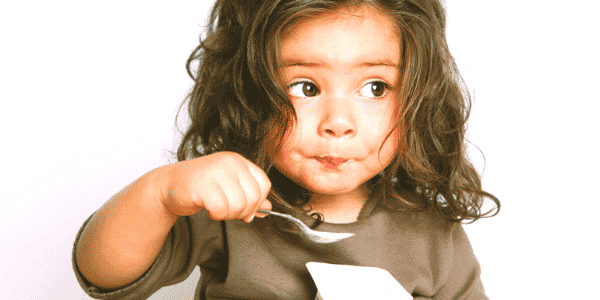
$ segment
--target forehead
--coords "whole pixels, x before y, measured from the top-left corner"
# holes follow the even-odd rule
[[[285,31],[282,37],[281,54],[284,65],[294,64],[295,61],[321,63],[332,66],[336,65],[341,66],[352,64],[367,64],[372,63],[398,66],[400,57],[400,39],[394,23],[384,14],[370,7],[363,6],[356,8],[345,8],[304,18],[298,21]]]

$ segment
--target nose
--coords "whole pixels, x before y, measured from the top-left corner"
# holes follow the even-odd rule
[[[357,133],[357,128],[352,109],[350,101],[352,100],[347,97],[342,96],[338,97],[332,97],[326,100],[321,108],[321,120],[318,129],[320,136],[328,138],[347,138],[355,136]]]

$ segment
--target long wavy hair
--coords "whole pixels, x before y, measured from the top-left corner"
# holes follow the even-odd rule
[[[470,96],[447,45],[445,33],[446,19],[444,6],[437,0],[217,0],[211,12],[205,34],[187,61],[187,70],[195,85],[185,101],[191,122],[178,148],[177,157],[179,161],[191,159],[221,151],[235,151],[265,170],[272,182],[272,189],[268,197],[275,210],[300,215],[307,211],[302,207],[307,203],[310,193],[274,169],[269,153],[277,153],[286,130],[296,119],[295,111],[279,78],[279,56],[282,37],[290,27],[306,18],[337,9],[367,5],[382,12],[396,24],[401,41],[401,79],[398,98],[397,128],[400,136],[396,158],[381,174],[370,180],[369,184],[372,191],[382,193],[385,205],[402,210],[417,211],[436,210],[446,219],[453,222],[472,221],[497,214],[501,204],[495,196],[482,190],[480,176],[468,159],[465,134],[467,121],[470,111]],[[486,197],[494,202],[494,208],[484,212],[482,207]]]

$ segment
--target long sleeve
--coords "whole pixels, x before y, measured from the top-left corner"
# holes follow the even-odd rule
[[[206,213],[201,213],[188,217],[180,217],[169,233],[164,245],[155,261],[145,274],[133,283],[117,290],[106,291],[92,285],[80,273],[75,260],[76,247],[83,229],[87,225],[89,218],[82,226],[76,238],[73,250],[72,261],[77,280],[85,292],[90,296],[97,299],[112,299],[133,300],[146,299],[162,287],[178,283],[186,279],[192,272],[197,263],[211,264],[208,262],[222,251],[222,241],[221,224],[202,216]],[[202,235],[197,235],[198,231],[202,231]]]
[[[90,296],[102,299],[145,299],[161,287],[177,283],[188,277],[196,266],[200,267],[201,275],[195,298],[199,300],[228,299],[314,299],[317,289],[306,266],[307,261],[348,265],[377,267],[389,271],[408,293],[419,300],[429,299],[444,300],[464,299],[475,300],[486,299],[480,277],[480,267],[462,225],[448,222],[434,213],[418,213],[395,211],[378,207],[357,222],[345,224],[322,223],[317,230],[336,232],[353,232],[355,236],[333,244],[316,244],[298,237],[280,234],[270,227],[267,219],[258,218],[249,224],[239,220],[213,221],[203,212],[177,221],[157,259],[148,271],[134,283],[116,291],[102,291],[92,286],[81,276],[74,261],[75,272],[81,285]]]

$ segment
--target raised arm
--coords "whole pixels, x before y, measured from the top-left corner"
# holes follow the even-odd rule
[[[221,152],[199,158],[160,167],[144,175],[123,189],[103,205],[92,217],[83,231],[76,247],[75,260],[78,268],[83,276],[93,285],[105,289],[115,289],[133,282],[142,276],[155,260],[164,244],[166,238],[179,216],[192,215],[205,208],[213,220],[244,219],[248,222],[259,208],[270,210],[272,205],[266,200],[270,187],[270,181],[262,170],[238,154],[230,152]]]
[[[81,273],[93,285],[106,289],[113,289],[129,284],[141,276],[153,263],[163,245],[168,233],[179,216],[170,213],[160,200],[160,192],[158,187],[163,184],[165,168],[158,168],[146,174],[124,188],[103,205],[92,217],[82,232],[76,251],[76,262]]]

